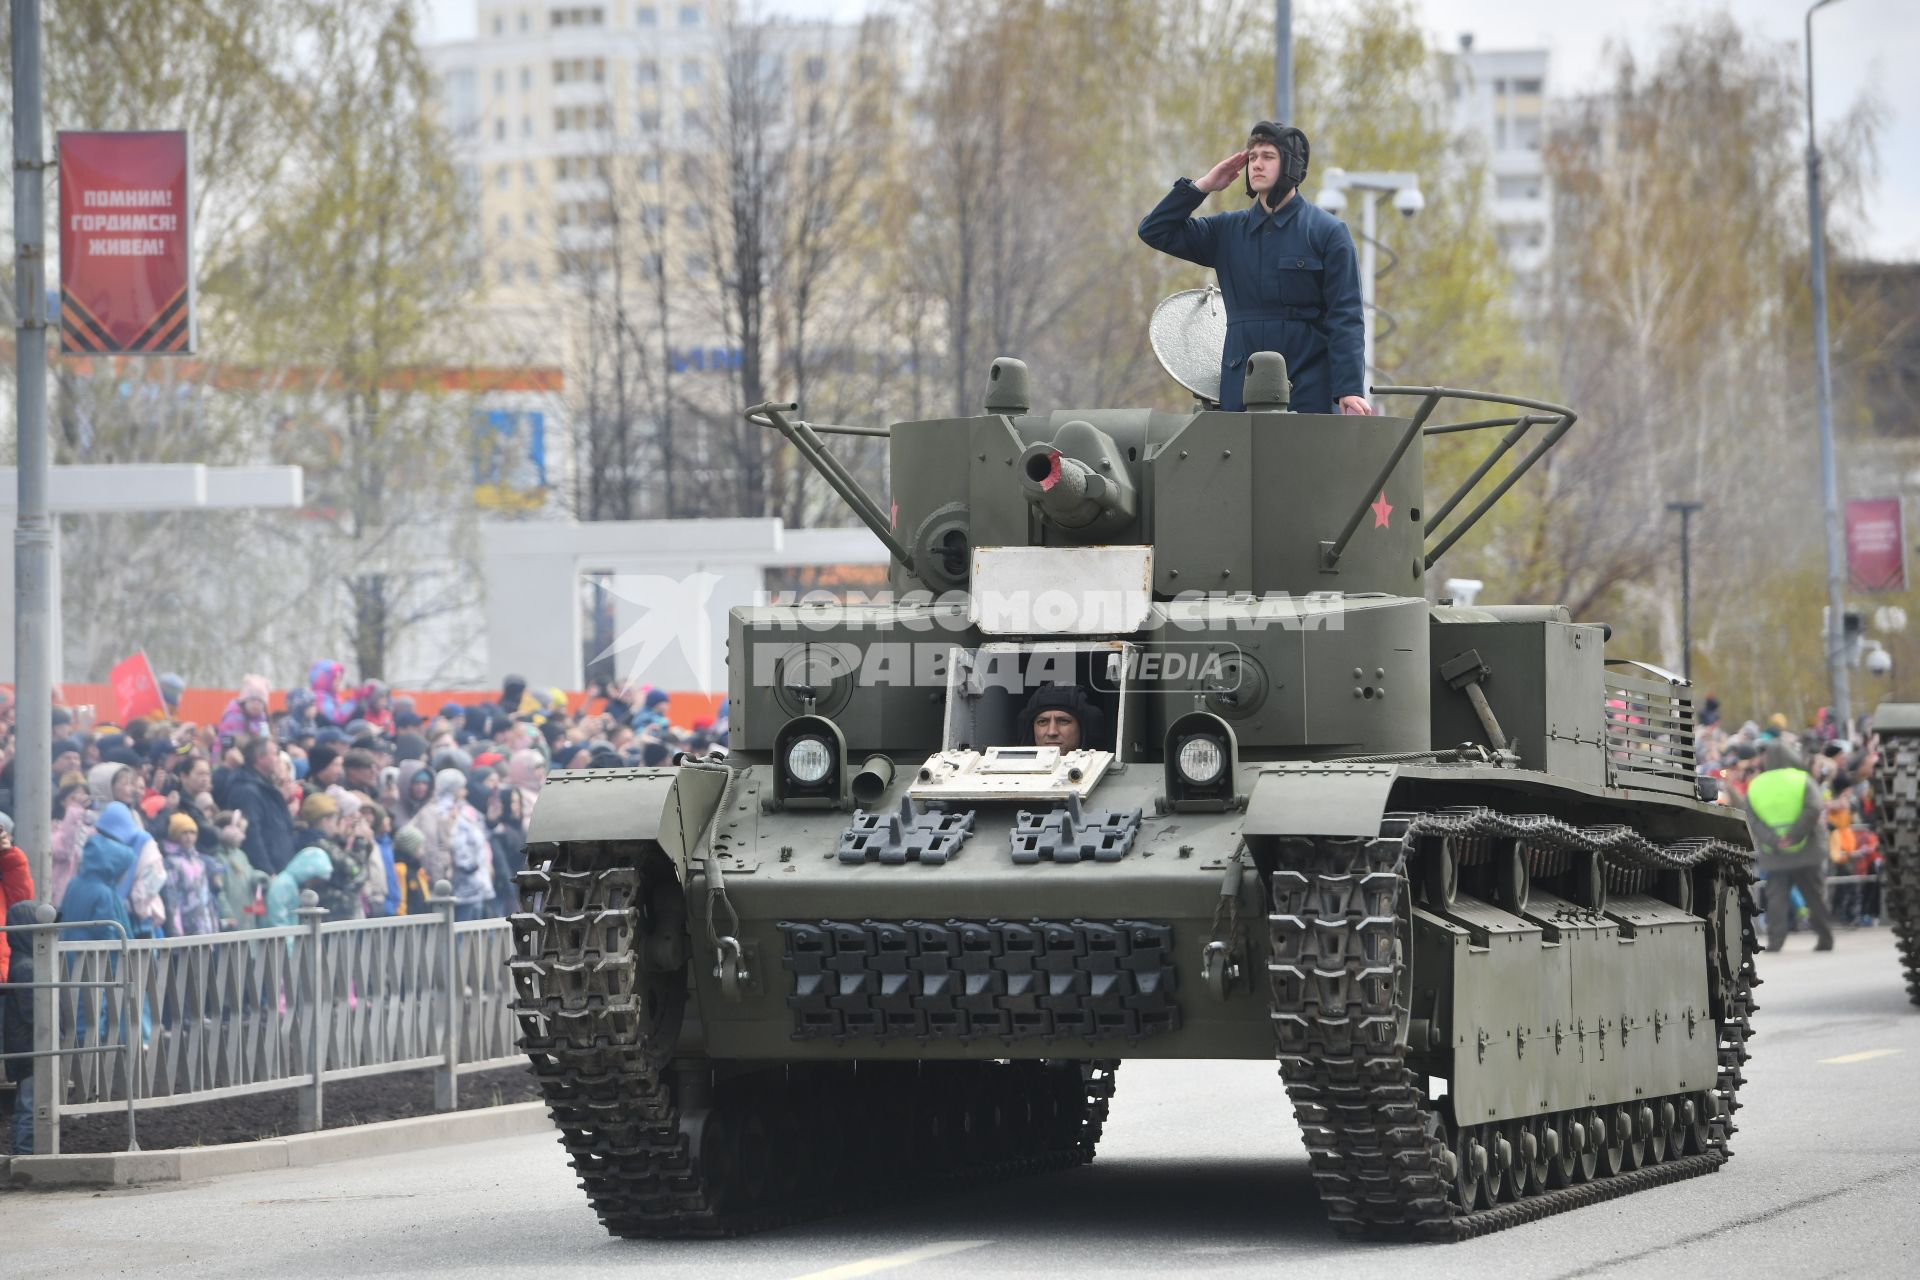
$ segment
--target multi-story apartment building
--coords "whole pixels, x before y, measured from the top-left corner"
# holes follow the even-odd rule
[[[590,274],[606,268],[616,201],[638,235],[627,256],[640,275],[662,270],[697,284],[714,270],[703,233],[701,201],[686,195],[684,161],[715,158],[739,81],[722,60],[741,55],[735,4],[730,0],[478,0],[474,38],[430,46],[441,112],[459,147],[458,164],[476,212],[491,317],[510,358],[566,363],[579,335],[563,319]],[[807,87],[836,82],[857,68],[863,81],[877,78],[870,62],[885,61],[883,81],[894,77],[892,46],[881,25],[762,22],[752,26],[751,51],[769,103],[795,116],[808,109]],[[690,316],[683,327],[690,365],[725,364],[725,340]]]
[[[1550,55],[1546,49],[1476,50],[1471,34],[1461,35],[1458,51],[1450,54],[1449,113],[1453,130],[1477,141],[1487,166],[1496,238],[1522,296],[1536,283],[1552,237],[1551,204],[1543,153],[1548,127],[1546,103]]]

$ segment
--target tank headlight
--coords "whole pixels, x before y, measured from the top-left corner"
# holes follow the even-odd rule
[[[786,767],[789,774],[795,781],[808,785],[817,784],[826,778],[832,767],[833,755],[825,741],[815,737],[805,737],[797,740],[789,747],[786,758]]]
[[[1188,783],[1198,786],[1211,783],[1218,779],[1224,767],[1225,753],[1220,743],[1212,737],[1192,737],[1180,745],[1177,756],[1177,765],[1182,776]]]
[[[1165,790],[1157,802],[1159,812],[1226,812],[1243,803],[1235,787],[1239,758],[1235,733],[1226,721],[1212,712],[1195,711],[1177,718],[1166,730],[1161,751]]]

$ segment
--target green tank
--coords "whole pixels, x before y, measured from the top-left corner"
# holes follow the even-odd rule
[[[1670,672],[1604,655],[1607,630],[1554,606],[1471,607],[1429,599],[1428,571],[1573,425],[1570,409],[1502,395],[1421,387],[1375,388],[1394,417],[1293,415],[1278,355],[1250,360],[1246,410],[1036,409],[1019,360],[994,362],[980,415],[872,428],[812,426],[791,405],[754,407],[748,420],[782,433],[891,553],[891,598],[735,608],[729,627],[729,751],[669,768],[554,773],[532,821],[513,969],[524,1045],[589,1201],[610,1233],[637,1237],[730,1234],[958,1184],[1092,1160],[1122,1064],[1132,1058],[1277,1060],[1273,1097],[1218,1100],[1278,1112],[1284,1086],[1328,1216],[1346,1234],[1387,1239],[1455,1240],[1718,1168],[1728,1157],[1753,1005],[1752,854],[1741,820],[1700,792],[1689,687]],[[1438,501],[1422,483],[1426,442],[1469,431],[1490,442],[1485,461]],[[824,442],[836,432],[887,439],[888,495],[869,494]],[[1074,733],[1034,742],[1033,706],[1069,706]]]
[[[1871,779],[1874,807],[1874,824],[1883,861],[1881,874],[1882,912],[1892,926],[1911,1002],[1920,1006],[1920,704],[1887,703],[1876,708],[1872,723],[1880,743],[1880,759]]]

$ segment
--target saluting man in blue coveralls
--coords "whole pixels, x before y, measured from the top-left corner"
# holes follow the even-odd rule
[[[1182,177],[1139,226],[1140,239],[1156,249],[1215,270],[1226,306],[1227,332],[1222,358],[1220,408],[1242,411],[1246,360],[1257,351],[1272,351],[1283,355],[1292,385],[1291,408],[1301,413],[1373,414],[1365,393],[1363,313],[1354,246],[1347,226],[1298,194],[1308,168],[1309,142],[1300,129],[1263,120],[1252,127],[1246,148],[1226,157],[1197,182]],[[1192,218],[1209,193],[1224,190],[1244,168],[1248,195],[1256,198],[1249,208]]]

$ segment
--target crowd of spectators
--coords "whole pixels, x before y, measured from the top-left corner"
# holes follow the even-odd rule
[[[267,679],[249,675],[216,723],[197,724],[177,718],[184,682],[169,674],[158,681],[169,714],[120,725],[93,722],[88,708],[55,707],[52,759],[36,763],[15,759],[12,700],[0,690],[0,914],[12,925],[31,925],[41,896],[56,905],[68,939],[112,938],[115,923],[136,938],[184,937],[295,923],[303,890],[312,889],[328,920],[353,920],[421,912],[437,882],[450,883],[458,920],[503,916],[517,909],[516,873],[524,868],[526,831],[548,770],[662,765],[678,750],[703,753],[727,731],[724,721],[674,726],[664,690],[599,687],[583,702],[510,676],[497,699],[420,709],[376,680],[348,684],[340,662],[314,662],[304,685],[288,689],[278,712]],[[26,854],[12,843],[15,775],[30,766],[50,769],[54,797],[48,886],[34,885]],[[9,1050],[30,1048],[29,1000],[0,990],[0,1044]],[[0,931],[0,983],[27,970],[25,936],[12,949]],[[24,1107],[15,1107],[15,1151],[28,1149]],[[4,1075],[18,1083],[28,1074],[26,1061],[7,1061]]]
[[[48,899],[75,925],[70,937],[106,936],[115,920],[137,937],[177,937],[293,922],[302,889],[314,889],[330,920],[372,918],[422,910],[435,882],[450,881],[461,920],[504,915],[517,908],[513,876],[524,867],[525,831],[549,769],[663,764],[676,750],[704,750],[725,728],[707,721],[682,730],[668,722],[665,690],[603,690],[576,708],[561,690],[532,688],[510,677],[497,700],[420,709],[376,680],[349,685],[338,661],[314,662],[304,685],[288,689],[278,713],[266,678],[249,675],[216,724],[148,717],[124,726],[88,723],[85,712],[56,707],[51,772],[55,796]],[[9,708],[0,771],[0,812],[11,806],[14,772]],[[177,705],[184,683],[168,675],[159,681],[170,710]],[[8,897],[31,898],[28,885],[9,882]]]
[[[1762,723],[1751,719],[1735,726],[1724,719],[1718,699],[1710,695],[1701,702],[1696,729],[1696,766],[1701,773],[1720,779],[1720,802],[1742,806],[1750,781],[1766,767],[1770,744],[1783,745],[1789,758],[1812,777],[1824,806],[1826,850],[1823,869],[1834,920],[1839,924],[1875,925],[1882,911],[1879,883],[1882,858],[1873,822],[1873,800],[1870,781],[1880,756],[1866,716],[1841,726],[1821,707],[1812,724],[1796,729],[1784,713],[1773,713]],[[1795,928],[1805,922],[1808,909],[1795,894]]]

